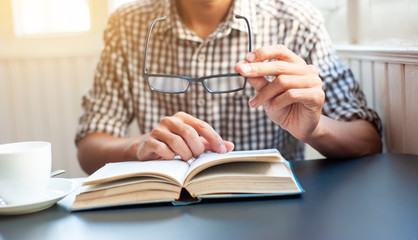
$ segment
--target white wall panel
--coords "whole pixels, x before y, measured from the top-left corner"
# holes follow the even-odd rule
[[[383,136],[386,152],[394,152],[418,154],[418,83],[418,49],[414,48],[384,48],[380,49],[375,47],[355,46],[344,45],[336,47],[341,58],[348,62],[359,80],[368,102],[373,101],[373,107],[378,113],[382,120],[384,132]]]
[[[418,154],[418,93],[418,65],[405,65],[405,91],[406,117],[405,130],[406,128],[405,152]]]
[[[373,81],[374,89],[373,96],[375,105],[374,110],[377,112],[381,119],[383,127],[383,139],[387,139],[387,130],[388,132],[387,123],[387,119],[389,115],[389,112],[387,107],[389,103],[388,92],[388,80],[387,67],[387,63],[381,62],[373,62]],[[387,149],[385,140],[383,148]],[[367,93],[366,96],[371,94]]]
[[[360,62],[360,72],[357,78],[363,81],[361,81],[362,90],[368,94],[365,95],[368,107],[373,109],[375,108],[374,97],[375,93],[373,77],[374,72],[373,71],[373,61],[364,60]]]
[[[405,96],[404,73],[404,65],[395,63],[390,63],[388,66],[388,89],[389,89],[388,93],[389,103],[388,107],[389,113],[387,121],[388,126],[387,127],[388,133],[387,146],[390,151],[399,152],[405,152],[405,136],[406,132],[405,119],[407,110],[405,104]]]
[[[0,122],[0,143],[35,140],[51,141],[53,151],[53,169],[61,168],[67,170],[67,175],[72,177],[85,176],[78,164],[76,156],[76,149],[74,143],[75,132],[81,111],[81,96],[92,83],[95,65],[98,57],[91,55],[74,57],[53,57],[21,59],[0,59],[0,109],[1,113]]]

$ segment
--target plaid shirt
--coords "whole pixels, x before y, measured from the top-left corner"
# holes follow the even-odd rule
[[[381,124],[379,118],[375,112],[367,108],[365,98],[351,71],[341,63],[333,50],[321,16],[311,5],[294,0],[236,0],[227,16],[214,32],[205,39],[200,38],[183,24],[172,0],[142,0],[120,7],[110,18],[104,34],[105,45],[95,74],[94,85],[83,98],[84,112],[80,119],[76,141],[92,132],[102,132],[119,137],[125,137],[127,126],[135,119],[142,134],[150,132],[159,122],[161,118],[183,111],[209,123],[224,139],[234,142],[236,150],[277,148],[287,160],[303,159],[304,144],[269,119],[261,107],[254,109],[248,106],[248,100],[257,93],[248,83],[244,90],[225,94],[209,94],[201,84],[192,84],[185,94],[164,94],[151,91],[142,76],[143,57],[148,27],[154,19],[165,16],[167,20],[156,23],[151,36],[147,61],[147,66],[149,73],[171,74],[198,77],[226,73],[233,73],[235,64],[244,60],[248,52],[248,30],[244,21],[234,18],[234,14],[245,16],[249,19],[253,33],[253,43],[254,49],[275,44],[283,44],[307,62],[316,66],[323,81],[323,88],[326,94],[323,110],[323,114],[337,120],[348,121],[355,119],[364,119],[374,124],[377,129],[381,132]]]

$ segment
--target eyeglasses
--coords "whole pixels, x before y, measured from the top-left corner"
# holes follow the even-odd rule
[[[238,91],[244,89],[247,81],[246,78],[238,73],[231,73],[214,75],[196,78],[186,76],[159,74],[151,74],[147,72],[146,64],[149,42],[152,30],[156,22],[166,20],[166,17],[162,17],[154,20],[151,24],[149,28],[146,43],[146,45],[143,62],[143,69],[142,73],[143,77],[147,82],[151,90],[156,92],[177,94],[186,92],[190,85],[190,83],[196,82],[197,83],[201,82],[206,90],[211,93],[228,93]],[[239,15],[235,15],[236,18],[245,20],[248,28],[249,41],[249,52],[252,52],[252,38],[250,24],[247,18]]]

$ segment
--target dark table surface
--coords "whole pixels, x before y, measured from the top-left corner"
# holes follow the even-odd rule
[[[295,173],[305,191],[303,195],[295,197],[284,197],[252,200],[208,201],[186,206],[157,205],[147,206],[136,206],[71,213],[64,208],[61,203],[41,212],[15,216],[0,216],[0,239],[147,239],[322,239],[418,239],[418,156],[402,154],[379,154],[354,159],[336,160],[330,159],[293,162]]]

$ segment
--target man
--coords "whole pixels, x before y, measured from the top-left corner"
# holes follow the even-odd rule
[[[364,97],[350,70],[340,63],[332,48],[321,17],[309,4],[295,0],[246,1],[242,0],[159,0],[155,1],[140,1],[122,7],[113,14],[104,33],[105,46],[96,72],[94,86],[83,98],[84,113],[81,118],[76,139],[80,164],[87,173],[92,173],[107,162],[114,161],[170,159],[177,155],[186,160],[208,150],[223,153],[233,150],[276,148],[289,160],[303,158],[303,142],[307,143],[328,157],[360,156],[381,151],[380,121],[375,112],[367,108]],[[151,90],[152,82],[146,74],[188,76],[194,79],[220,74],[227,74],[235,72],[247,77],[247,83],[242,90],[223,93],[209,93],[203,83],[191,83],[184,93],[176,94],[165,93]],[[142,135],[130,138],[124,137],[127,125],[136,119]],[[254,51],[248,52],[248,29],[244,21],[235,15],[246,17],[251,25]],[[149,46],[145,47],[149,27],[152,21],[162,17],[167,17],[154,23],[154,28],[150,33]],[[171,83],[162,81],[158,87],[164,88]],[[147,56],[144,62],[146,48]]]

